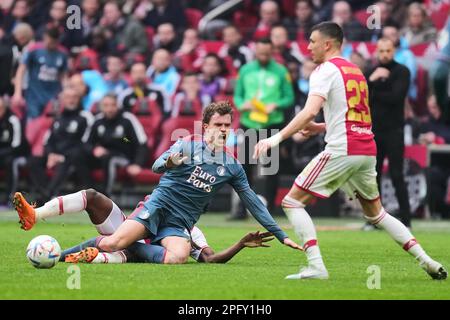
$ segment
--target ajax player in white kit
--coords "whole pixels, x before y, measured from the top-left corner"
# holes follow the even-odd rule
[[[360,69],[340,56],[343,34],[342,29],[334,22],[323,22],[313,27],[308,48],[315,63],[319,64],[311,76],[309,96],[303,110],[284,128],[274,136],[260,141],[255,147],[254,159],[265,153],[270,149],[299,131],[308,136],[326,131],[325,140],[327,144],[324,151],[315,157],[300,174],[286,197],[282,201],[283,209],[301,240],[308,260],[308,266],[301,269],[299,273],[288,276],[287,279],[328,279],[328,273],[321,256],[314,225],[304,207],[315,198],[328,198],[339,188],[343,189],[346,193],[359,199],[366,218],[369,222],[383,229],[406,251],[416,258],[423,269],[434,279],[442,280],[447,278],[447,272],[442,265],[428,256],[405,225],[385,211],[380,200],[376,179],[376,147],[371,128],[371,117],[368,102],[368,90],[367,83]],[[313,120],[322,107],[324,112],[325,123],[315,123]]]

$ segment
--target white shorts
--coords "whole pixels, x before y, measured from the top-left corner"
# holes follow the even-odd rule
[[[295,180],[296,186],[305,191],[315,196],[322,198],[329,198],[337,189],[341,188],[350,198],[357,197],[371,201],[379,198],[379,193],[376,178],[376,156],[354,155],[337,155],[328,153],[323,151],[312,160],[310,162]]]
[[[112,235],[126,219],[126,217],[120,208],[113,202],[113,206],[111,211],[108,217],[102,224],[96,225],[95,226],[99,234],[104,235]]]

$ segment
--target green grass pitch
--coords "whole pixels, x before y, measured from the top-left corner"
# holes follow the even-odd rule
[[[58,217],[42,223],[29,232],[20,230],[14,212],[0,212],[0,299],[199,299],[268,299],[272,300],[287,299],[450,299],[450,281],[433,281],[419,267],[412,257],[407,254],[382,231],[366,232],[357,230],[364,221],[352,219],[317,219],[319,241],[324,259],[330,274],[330,279],[306,281],[284,280],[285,276],[298,271],[299,266],[306,262],[304,254],[283,246],[276,240],[272,241],[270,248],[245,249],[227,264],[199,264],[191,259],[187,265],[128,264],[124,265],[80,265],[81,288],[70,290],[65,283],[71,275],[67,271],[69,264],[60,263],[51,269],[39,270],[32,267],[25,258],[25,250],[28,243],[35,236],[45,234],[55,237],[63,248],[76,244],[95,235],[96,231],[89,223],[86,214]],[[199,225],[207,237],[209,244],[217,251],[225,248],[239,239],[247,232],[261,229],[254,220],[236,223],[227,222],[224,215],[209,214],[202,217]],[[450,222],[413,221],[415,236],[431,256],[450,268]],[[370,275],[366,270],[373,265],[379,266],[381,272],[380,289],[368,289],[367,284]],[[293,239],[297,240],[286,219],[277,216],[276,219]]]

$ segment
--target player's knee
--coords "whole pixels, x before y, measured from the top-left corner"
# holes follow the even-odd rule
[[[110,236],[103,239],[102,239],[99,245],[102,250],[109,252],[113,252],[121,250],[125,248],[126,248],[125,238],[114,236]]]
[[[304,208],[305,206],[302,202],[288,195],[286,195],[282,200],[281,204],[282,208]]]
[[[187,263],[188,259],[188,255],[182,255],[168,251],[167,252],[164,259],[164,264],[182,264]]]

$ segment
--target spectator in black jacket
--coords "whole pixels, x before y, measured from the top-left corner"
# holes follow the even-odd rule
[[[174,0],[152,0],[153,8],[148,12],[146,16],[143,20],[143,23],[147,26],[153,27],[156,30],[159,25],[163,23],[171,23],[175,28],[177,32],[181,34],[181,33],[187,26],[187,22],[183,7],[178,1]]]
[[[29,148],[24,133],[24,129],[19,118],[9,109],[4,98],[0,97],[0,169],[4,171],[6,186],[6,190],[0,194],[0,204],[6,204],[12,193],[16,191],[17,183],[19,177],[17,168],[18,158],[27,155]]]
[[[114,94],[107,94],[102,99],[100,105],[101,109],[101,113],[97,115],[88,140],[87,147],[89,154],[93,157],[92,168],[101,168],[104,173],[104,182],[101,192],[111,196],[113,184],[116,176],[116,169],[119,167],[126,167],[126,171],[131,176],[137,176],[141,171],[148,158],[147,137],[142,126],[137,118],[129,112],[123,111],[120,109],[117,98]]]
[[[93,116],[82,108],[79,96],[75,90],[71,88],[65,88],[61,95],[62,110],[61,114],[57,116],[50,130],[48,139],[44,147],[44,155],[41,157],[31,157],[28,163],[30,170],[30,177],[33,184],[43,201],[47,201],[56,195],[60,194],[61,188],[71,173],[76,172],[76,177],[78,181],[77,189],[81,189],[89,187],[90,183],[89,174],[89,169],[86,163],[86,155],[83,142],[87,140],[89,129],[93,121]],[[48,179],[46,172],[49,169],[54,169],[54,175]]]
[[[368,72],[369,98],[369,104],[371,108],[373,125],[373,130],[377,147],[377,176],[379,188],[381,188],[381,181],[383,161],[386,156],[389,161],[389,172],[394,186],[402,221],[409,228],[411,216],[408,192],[406,186],[403,173],[404,139],[404,111],[405,101],[408,90],[410,74],[408,68],[394,61],[395,47],[393,41],[382,37],[377,43],[377,54],[378,64]]]

